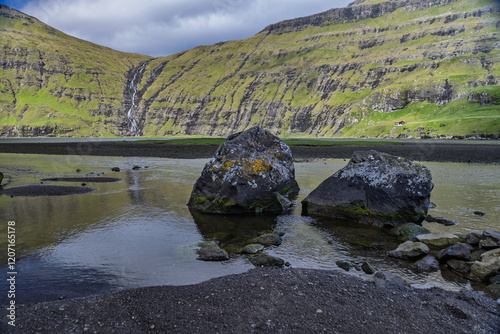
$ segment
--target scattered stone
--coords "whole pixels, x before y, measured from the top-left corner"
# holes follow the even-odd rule
[[[431,233],[431,231],[424,227],[420,225],[418,225],[414,223],[408,223],[399,226],[393,229],[393,233],[401,238],[401,239],[406,240],[415,241],[416,236],[422,234],[427,234]]]
[[[476,215],[480,216],[484,216],[487,214],[481,211],[474,211],[473,213]]]
[[[448,233],[432,233],[428,234],[423,234],[416,236],[416,239],[421,242],[432,248],[444,248],[450,246],[459,242],[460,238],[454,234]]]
[[[139,166],[135,166],[131,168],[134,170],[137,170],[142,168]]]
[[[81,169],[77,168],[79,169],[76,169],[76,172],[79,173],[81,172]]]
[[[267,267],[282,267],[285,265],[285,261],[283,259],[273,256],[266,254],[260,254],[250,258],[250,262],[255,266],[260,267],[258,266]]]
[[[210,244],[202,246],[198,252],[199,256],[198,259],[204,261],[224,261],[229,259],[229,257],[226,251],[220,248],[217,244],[213,243],[210,243]]]
[[[264,246],[260,244],[249,244],[242,248],[241,253],[244,254],[255,254],[264,249]]]
[[[283,240],[278,234],[270,233],[271,234],[266,234],[258,237],[251,240],[251,243],[255,244],[259,244],[265,246],[273,246],[271,245],[278,246],[282,244]]]
[[[299,188],[295,178],[295,172],[291,149],[280,139],[269,132],[258,127],[254,127],[246,131],[229,136],[226,141],[219,146],[213,158],[205,166],[194,186],[188,204],[191,210],[208,213],[242,213],[279,212],[283,211],[284,198],[277,195],[282,195],[289,200],[298,193]]]
[[[400,276],[383,271],[378,271],[374,276],[374,282],[376,286],[380,288],[393,289],[406,290],[411,289],[411,286]]]
[[[440,251],[437,255],[437,260],[441,263],[445,263],[450,260],[453,259],[465,261],[470,261],[472,257],[470,249],[466,245],[461,243],[458,243],[454,245]]]
[[[370,275],[375,273],[376,271],[376,270],[369,262],[365,261],[364,261],[361,267],[362,269],[365,273]]]
[[[436,258],[430,255],[428,255],[423,258],[415,262],[415,267],[420,271],[425,271],[423,272],[431,271],[435,271],[439,270],[439,263]]]
[[[483,257],[481,261],[476,261],[472,264],[468,278],[475,281],[485,281],[491,277],[500,274],[500,257],[492,256],[486,256],[488,257]]]
[[[355,268],[353,266],[350,262],[346,261],[338,260],[340,261],[336,261],[337,266],[346,271],[349,271]]]
[[[118,167],[113,167],[112,169],[111,167],[111,171],[118,172],[120,171],[120,168]]]
[[[455,221],[449,220],[443,217],[434,217],[430,215],[427,215],[425,219],[428,222],[432,222],[440,224],[447,226],[451,226],[459,224],[457,221]]]
[[[478,245],[482,237],[482,233],[477,231],[475,231],[468,233],[466,236],[466,242],[471,245]]]
[[[389,252],[389,255],[393,257],[405,259],[415,259],[420,258],[426,255],[429,251],[429,247],[421,242],[417,242],[407,241],[399,245],[397,249]]]
[[[468,262],[456,259],[452,259],[447,261],[447,265],[453,270],[465,276],[466,275],[470,272],[472,264],[472,262]]]
[[[430,171],[422,165],[410,161],[404,158],[383,153],[373,151],[355,151],[348,165],[337,172],[320,184],[315,190],[311,192],[303,202],[303,213],[308,214],[355,220],[374,226],[398,226],[410,222],[420,224],[426,215],[430,200],[430,195],[433,185]]]
[[[490,229],[486,229],[482,234],[482,237],[479,243],[480,247],[483,248],[496,248],[500,247],[500,232],[494,231]]]

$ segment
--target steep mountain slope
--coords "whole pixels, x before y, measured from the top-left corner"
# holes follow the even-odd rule
[[[153,59],[144,56],[121,53],[69,37],[28,16],[0,6],[0,135],[37,135],[49,133],[84,136],[140,134],[146,136],[182,135],[226,135],[258,124],[281,136],[401,137],[482,136],[497,137],[500,133],[500,45],[498,35],[500,24],[500,6],[496,0],[358,0],[346,8],[334,9],[316,15],[272,24],[251,38],[198,47],[175,55]],[[406,123],[396,127],[398,120]]]
[[[410,137],[485,134],[500,134],[500,92],[498,84],[500,78],[498,29],[500,24],[498,2],[489,0],[468,1],[458,0],[400,0],[396,1],[358,1],[347,8],[331,10],[317,15],[278,23],[270,26],[251,38],[208,46],[202,46],[174,56],[156,59],[148,64],[144,77],[149,86],[142,92],[140,111],[144,135],[195,134],[222,135],[258,124],[284,136],[375,136]],[[406,121],[405,126],[395,126],[395,121]]]
[[[123,53],[68,36],[42,23],[36,19],[0,4],[0,135],[17,136],[61,135],[102,136],[125,133],[129,127],[126,112],[127,105],[131,104],[127,86],[132,70],[151,57]]]

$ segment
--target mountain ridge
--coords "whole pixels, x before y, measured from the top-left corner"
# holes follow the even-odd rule
[[[500,135],[499,43],[498,36],[500,6],[493,0],[462,1],[458,0],[406,0],[390,1],[356,1],[345,8],[335,9],[307,17],[283,21],[269,26],[250,38],[197,47],[171,56],[154,58],[108,51],[120,59],[120,70],[111,71],[116,88],[110,97],[95,91],[90,95],[79,78],[85,97],[76,104],[69,99],[85,117],[80,129],[54,132],[54,122],[50,123],[46,135],[89,136],[122,136],[131,135],[156,136],[187,135],[222,136],[257,125],[264,127],[282,136],[413,138],[436,138],[469,137],[496,138]],[[33,92],[34,102],[28,106],[15,104],[16,125],[12,116],[5,121],[5,115],[13,105],[6,96],[6,79],[13,67],[6,66],[10,57],[4,53],[0,58],[1,70],[0,83],[0,135],[38,135],[27,131],[18,131],[24,120],[18,116],[36,109],[39,92]],[[42,82],[40,90],[59,100],[62,95],[55,85],[49,87],[44,84],[52,79],[42,74],[38,79]],[[85,77],[93,70],[82,71],[73,70],[69,80],[78,72]],[[30,126],[44,123],[44,118],[39,117]],[[138,131],[130,131],[135,121]],[[0,36],[5,32],[0,23]],[[402,119],[405,124],[396,125]]]

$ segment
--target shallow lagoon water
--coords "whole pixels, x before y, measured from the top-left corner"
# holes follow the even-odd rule
[[[300,201],[323,180],[345,165],[347,161],[330,159],[295,163],[296,174],[301,190],[292,216],[268,217],[193,217],[186,206],[191,190],[207,159],[177,160],[173,159],[126,157],[61,156],[25,154],[0,154],[0,169],[6,176],[3,183],[7,188],[38,183],[44,178],[58,176],[95,176],[99,174],[120,178],[121,182],[85,184],[97,190],[88,194],[46,197],[16,197],[0,196],[0,249],[7,249],[7,221],[16,221],[17,285],[16,302],[21,303],[76,297],[109,292],[123,289],[156,285],[180,285],[193,284],[216,277],[248,271],[252,266],[244,256],[234,255],[228,262],[216,263],[196,260],[198,244],[222,232],[247,235],[267,230],[277,230],[285,232],[283,245],[265,250],[283,258],[295,267],[339,270],[334,261],[349,260],[358,265],[366,259],[376,267],[399,274],[418,287],[440,286],[449,289],[470,288],[470,283],[444,279],[440,273],[424,274],[415,273],[406,262],[389,258],[385,255],[387,250],[396,247],[397,243],[383,232],[367,229],[362,225],[319,220],[300,216]],[[431,200],[438,205],[428,213],[459,221],[459,225],[447,227],[436,224],[425,225],[431,230],[465,234],[472,230],[500,229],[500,165],[441,163],[424,163],[431,171],[435,185]],[[4,278],[7,274],[7,252],[0,252],[0,271]],[[82,185],[80,183],[50,181],[43,184]],[[7,293],[1,293],[0,300],[3,305],[7,302]],[[369,277],[357,269],[352,275]],[[487,214],[481,217],[474,214],[477,209]],[[121,172],[111,172],[111,167],[120,167]],[[133,170],[133,166],[143,167]]]

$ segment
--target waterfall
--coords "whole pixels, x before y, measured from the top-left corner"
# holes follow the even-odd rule
[[[130,83],[129,90],[131,97],[131,105],[127,113],[128,122],[129,126],[128,132],[136,136],[140,136],[138,124],[136,120],[133,115],[133,111],[136,106],[135,104],[135,100],[137,92],[137,86],[139,82],[136,82],[139,73],[139,81],[141,77],[147,63],[146,61],[139,69],[139,70],[135,72],[133,77]]]

